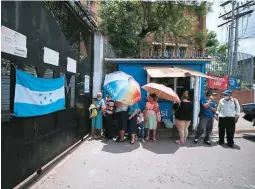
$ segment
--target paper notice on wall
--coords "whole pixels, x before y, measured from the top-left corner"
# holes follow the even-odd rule
[[[59,64],[59,53],[53,50],[46,47],[44,47],[44,54],[43,58],[44,62],[52,65],[58,66]]]
[[[8,28],[4,26],[1,26],[1,50],[2,52],[26,58],[27,56],[26,40],[27,40],[26,36],[22,34]]]
[[[74,73],[76,73],[77,63],[75,60],[68,57],[67,60],[67,71]]]
[[[90,76],[86,75],[84,77],[84,93],[89,93],[90,92],[89,88],[90,90]]]

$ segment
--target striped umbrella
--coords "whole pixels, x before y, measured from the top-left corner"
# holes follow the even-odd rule
[[[131,76],[123,72],[119,71],[105,75],[104,86],[104,88],[110,95],[114,101],[122,102],[123,103],[128,105],[132,105],[136,103],[141,100],[141,93],[140,86],[135,79]]]

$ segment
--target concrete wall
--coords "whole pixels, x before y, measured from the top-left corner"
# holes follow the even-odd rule
[[[101,33],[98,32],[94,34],[94,66],[93,83],[93,94],[92,92],[93,98],[96,98],[96,94],[101,91],[102,91],[102,86],[103,68],[103,52],[104,48],[103,47],[104,43],[104,39]]]
[[[253,103],[254,101],[254,95],[253,90],[243,90],[241,91],[233,91],[233,97],[237,98],[239,101],[240,105],[249,103]],[[219,90],[215,93],[217,93],[216,98],[217,99],[215,99],[217,103],[218,103],[218,102],[222,97],[222,92],[224,92]]]

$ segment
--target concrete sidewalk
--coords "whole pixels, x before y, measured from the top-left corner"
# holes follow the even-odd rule
[[[253,122],[249,122],[243,119],[244,113],[241,113],[239,120],[236,125],[236,132],[235,132],[236,134],[251,133],[255,133],[255,126],[253,126]],[[214,122],[213,133],[214,134],[218,134],[218,121],[215,120]]]
[[[87,141],[80,145],[73,153],[69,154],[59,162],[50,170],[37,179],[38,180],[25,188],[34,189],[129,189],[167,189],[171,188],[180,189],[228,189],[255,188],[255,166],[254,162],[255,156],[255,138],[239,138],[235,140],[236,145],[234,149],[231,149],[226,146],[217,146],[214,140],[213,146],[206,146],[201,142],[195,145],[190,139],[185,146],[175,144],[175,140],[166,139],[162,139],[155,142],[150,141],[146,143],[142,143],[138,142],[134,145],[130,145],[126,142],[122,143],[110,142],[112,143],[104,143],[101,141]]]

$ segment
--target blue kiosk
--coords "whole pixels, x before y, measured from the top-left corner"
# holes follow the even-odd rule
[[[211,63],[212,59],[205,58],[193,59],[133,59],[111,58],[105,58],[105,64],[118,64],[118,70],[126,73],[130,75],[142,86],[148,83],[153,82],[163,84],[167,86],[172,88],[180,97],[183,91],[187,90],[190,91],[191,102],[192,100],[194,105],[193,126],[194,130],[198,122],[198,115],[200,106],[199,102],[200,98],[204,95],[204,87],[206,64]],[[167,101],[159,98],[158,102],[160,107],[161,115],[162,119],[168,119],[173,121],[172,106],[174,102]],[[178,77],[178,74],[171,72],[171,69],[166,69],[167,73],[161,76],[159,75],[154,75],[153,70],[169,68],[176,68],[181,69],[187,69],[191,74],[187,77]],[[146,101],[148,94],[145,90],[141,89],[142,99],[139,103],[140,108],[144,109]]]

